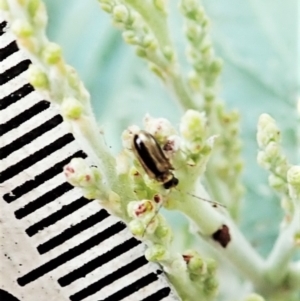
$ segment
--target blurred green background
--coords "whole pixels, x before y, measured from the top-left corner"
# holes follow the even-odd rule
[[[299,95],[297,44],[297,0],[248,0],[244,1],[236,0],[221,1],[215,0],[204,0],[202,2],[211,21],[211,33],[216,52],[224,61],[224,69],[220,83],[220,96],[226,103],[229,108],[236,108],[240,110],[242,119],[241,132],[244,147],[243,152],[245,163],[244,181],[246,192],[241,214],[241,226],[244,233],[261,254],[266,255],[270,249],[277,235],[282,214],[278,198],[267,185],[267,173],[256,164],[257,145],[256,140],[256,124],[260,114],[266,112],[273,116],[282,130],[284,147],[291,163],[296,164],[300,157],[297,142],[296,126],[297,122],[296,101]],[[48,37],[62,46],[66,61],[76,68],[91,95],[94,111],[99,123],[105,132],[105,139],[116,154],[120,149],[120,134],[128,125],[135,124],[141,125],[143,116],[148,112],[155,117],[166,117],[176,126],[179,122],[182,111],[155,76],[149,72],[145,62],[135,56],[133,48],[124,43],[118,30],[113,28],[109,16],[101,10],[96,0],[45,0],[49,16]],[[182,18],[177,9],[178,0],[169,0],[171,10],[169,26],[178,51],[183,57],[186,44],[182,27]],[[179,233],[181,226],[187,222],[176,214],[165,213]]]

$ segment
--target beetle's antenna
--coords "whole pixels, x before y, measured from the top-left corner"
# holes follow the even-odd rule
[[[221,207],[226,208],[226,206],[218,202],[206,199],[202,197],[197,196],[188,192],[186,192],[187,194],[191,196],[202,200],[210,203],[214,205],[221,206]]]

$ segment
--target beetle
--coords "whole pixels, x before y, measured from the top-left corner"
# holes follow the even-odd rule
[[[174,175],[172,171],[174,169],[168,159],[163,152],[161,148],[155,138],[149,132],[142,130],[135,134],[132,141],[132,149],[136,157],[150,178],[154,179],[162,183],[165,189],[169,189],[178,185],[179,181]]]

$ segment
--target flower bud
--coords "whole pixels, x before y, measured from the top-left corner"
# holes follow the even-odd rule
[[[145,226],[142,221],[135,219],[131,221],[130,221],[128,225],[129,228],[132,234],[136,236],[141,237],[144,235],[145,231]]]
[[[147,53],[145,49],[141,47],[137,46],[136,49],[136,55],[142,58],[146,58],[147,57]]]
[[[197,41],[201,35],[202,31],[200,26],[199,25],[194,23],[195,22],[192,22],[186,25],[185,31],[187,36],[190,41]]]
[[[70,97],[64,99],[62,105],[61,104],[61,109],[62,115],[70,119],[74,119],[75,120],[81,117],[81,115],[84,109],[82,105],[77,99]]]
[[[156,207],[154,202],[150,200],[144,200],[140,201],[133,201],[128,204],[127,209],[128,215],[134,218],[142,218],[149,217],[149,214],[151,214],[150,219],[153,217],[153,213],[155,213],[155,211]]]
[[[153,3],[155,7],[159,10],[164,13],[166,13],[167,4],[167,0],[153,0]]]
[[[32,12],[34,12],[33,21],[34,24],[36,28],[37,28],[40,30],[44,28],[45,28],[46,25],[48,20],[48,16],[46,10],[45,4],[44,4],[41,0],[39,5],[34,7],[34,10],[32,7]]]
[[[108,13],[112,13],[112,6],[110,4],[106,3],[101,3],[100,6],[102,10]]]
[[[135,31],[129,30],[127,30],[122,33],[122,36],[125,42],[131,45],[135,45],[139,43],[139,39],[134,32]]]
[[[149,35],[147,35],[143,38],[143,42],[142,42],[144,47],[150,50],[155,51],[153,50],[157,49],[157,42],[153,36],[148,34]]]
[[[173,136],[169,136],[163,147],[163,149],[168,158],[171,158],[176,152],[180,150],[181,142],[181,137],[180,137],[176,135],[171,135]]]
[[[80,158],[73,158],[69,164],[65,166],[63,170],[68,182],[74,186],[79,187],[86,188],[90,187],[95,186],[96,182],[100,180],[101,176],[97,168],[93,168],[89,167],[87,163],[84,159]]]
[[[173,61],[175,57],[175,55],[174,51],[171,47],[167,46],[165,47],[164,47],[162,51],[166,59],[170,61]]]
[[[265,301],[265,299],[261,296],[257,294],[253,293],[249,295],[243,300],[246,301]]]
[[[148,65],[150,71],[151,71],[155,74],[162,79],[166,78],[165,77],[162,69],[157,66],[156,64],[150,63]]]
[[[223,64],[222,60],[217,58],[218,59],[213,60],[212,63],[211,62],[209,69],[210,67],[210,72],[214,73],[212,74],[217,74],[217,75],[221,72]]]
[[[273,188],[278,191],[286,192],[286,183],[284,179],[273,174],[270,174],[268,178],[269,185]]]
[[[216,273],[217,265],[216,261],[215,260],[211,258],[207,258],[206,261],[206,265],[207,271],[210,275],[214,275]]]
[[[197,275],[199,275],[203,273],[204,264],[203,260],[200,256],[198,252],[194,250],[188,250],[183,253],[183,258],[187,264],[187,267],[190,273]]]
[[[287,179],[289,186],[289,193],[292,199],[297,199],[299,202],[300,194],[300,166],[293,166],[288,170],[287,175]]]
[[[257,133],[257,141],[260,148],[265,148],[269,142],[270,143],[272,141],[279,142],[280,138],[280,132],[273,118],[271,117],[267,114],[262,114],[259,118],[258,124],[257,127],[258,128]]]
[[[140,128],[139,127],[135,125],[132,125],[127,128],[127,129],[123,131],[122,136],[122,144],[124,149],[129,149],[129,151],[132,147],[132,143],[134,135],[138,133],[140,130]]]
[[[62,52],[61,48],[58,44],[54,43],[48,43],[44,49],[42,54],[44,59],[46,63],[52,65],[57,63],[61,60],[62,56]]]
[[[180,127],[180,131],[183,138],[190,141],[194,141],[198,139],[203,139],[206,131],[206,126],[207,120],[206,116],[204,112],[200,112],[193,110],[188,110],[184,115],[181,120]]]
[[[218,282],[216,278],[214,277],[208,277],[204,282],[204,290],[207,295],[211,296],[216,294],[217,292],[218,286]]]
[[[33,29],[29,22],[25,21],[26,20],[17,19],[17,20],[13,22],[12,26],[12,30],[14,34],[15,33],[17,37],[23,38],[27,38],[33,35]]]
[[[160,143],[164,144],[169,136],[176,134],[176,132],[169,120],[168,120],[164,118],[154,118],[152,117],[148,114],[146,114],[143,120],[144,126],[146,131],[153,135],[157,140]]]
[[[129,14],[127,7],[124,5],[119,4],[121,5],[116,5],[113,10],[113,16],[115,21],[124,23],[128,20]]]
[[[49,86],[49,82],[46,73],[43,72],[41,68],[36,65],[31,64],[29,67],[28,72],[28,79],[29,81],[35,88],[40,89],[47,89]]]
[[[27,9],[31,18],[35,16],[38,10],[39,6],[41,3],[41,1],[39,0],[29,0],[28,3]]]
[[[155,244],[147,249],[145,253],[145,256],[148,261],[156,262],[157,261],[162,261],[168,259],[169,255],[167,250],[163,245]]]

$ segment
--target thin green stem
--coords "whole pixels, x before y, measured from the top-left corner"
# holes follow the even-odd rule
[[[265,273],[272,283],[276,285],[283,281],[286,276],[287,275],[290,261],[296,249],[295,237],[294,237],[297,232],[300,232],[300,206],[295,206],[295,210],[293,218],[289,225],[284,229],[280,233],[270,254],[267,260],[266,268]]]
[[[155,8],[153,4],[147,1],[133,0],[123,0],[132,7],[142,16],[144,21],[149,27],[156,38],[160,46],[162,53],[167,49],[174,49],[169,34],[167,21],[166,14],[159,10]],[[163,69],[167,76],[166,80],[166,84],[169,89],[173,92],[178,101],[184,109],[196,109],[195,101],[194,101],[192,96],[182,77],[179,72],[179,66],[177,66],[176,61],[167,61],[167,64],[157,57],[151,57],[150,55],[149,59],[154,62],[159,62],[158,66]]]
[[[124,0],[124,2],[134,8],[143,18],[145,22],[150,28],[157,39],[160,46],[163,50],[166,46],[172,48],[171,40],[169,36],[166,15],[162,12],[155,8],[153,4],[145,0],[141,1],[142,0]]]

